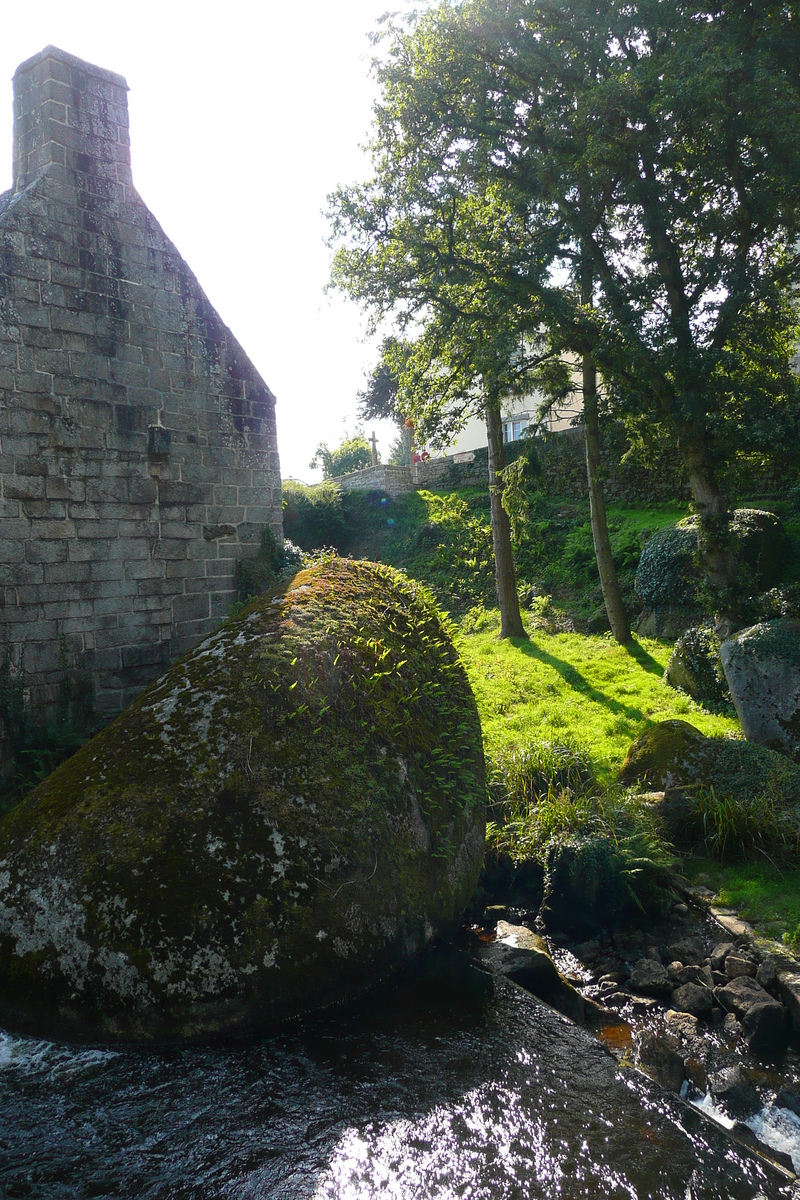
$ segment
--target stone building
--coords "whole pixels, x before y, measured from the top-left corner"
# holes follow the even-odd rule
[[[64,697],[65,675],[79,668],[101,718],[114,714],[170,661],[218,625],[235,598],[236,560],[254,551],[263,526],[281,536],[281,497],[273,396],[131,183],[126,80],[49,46],[19,67],[14,76],[13,186],[0,201],[0,654],[17,681],[24,680],[29,707],[40,715]]]

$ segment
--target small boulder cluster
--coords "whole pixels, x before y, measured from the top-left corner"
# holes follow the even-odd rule
[[[589,994],[607,1008],[645,1014],[665,1008],[725,1028],[728,1035],[744,1039],[749,1049],[758,1054],[770,1054],[785,1045],[789,1030],[787,1013],[779,997],[777,972],[769,957],[761,961],[757,950],[728,941],[712,942],[698,934],[665,942],[638,931],[631,933],[606,936],[571,947],[575,957],[588,968]]]

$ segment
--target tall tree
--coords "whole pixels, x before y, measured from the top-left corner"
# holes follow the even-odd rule
[[[385,337],[379,348],[378,362],[368,376],[365,387],[358,393],[358,417],[365,421],[388,419],[394,421],[402,429],[405,416],[400,407],[399,390],[402,372],[411,352],[408,344],[394,337]]]
[[[502,227],[510,218],[485,189],[480,198],[456,180],[437,209],[436,219],[421,226],[416,222],[414,190],[437,184],[387,170],[384,183],[397,189],[390,220],[361,188],[341,193],[333,202],[334,239],[349,238],[350,246],[340,248],[334,260],[333,283],[364,304],[375,325],[391,314],[402,336],[390,344],[389,360],[398,384],[397,401],[403,413],[413,418],[419,435],[436,445],[446,444],[472,414],[479,414],[487,421],[487,439],[490,449],[490,497],[497,592],[501,618],[501,636],[526,637],[518,602],[509,520],[502,503],[504,465],[500,408],[502,397],[523,388],[539,358],[522,337],[522,329],[536,334],[536,315],[528,302],[522,310],[513,304],[513,296],[498,291],[490,277],[480,286],[472,275],[468,257],[476,251],[491,261],[490,245],[500,249],[506,237]]]
[[[499,320],[489,321],[469,308],[465,311],[437,312],[429,317],[423,333],[414,343],[406,342],[403,366],[398,378],[398,395],[404,411],[411,412],[423,437],[435,444],[446,443],[469,415],[481,415],[486,423],[488,454],[488,481],[496,591],[501,619],[500,637],[527,638],[519,605],[509,516],[504,504],[505,468],[500,400],[511,389],[514,366],[520,368],[520,355],[513,354],[508,340],[511,332]]]
[[[332,479],[369,466],[372,461],[371,448],[360,428],[352,435],[345,434],[340,444],[332,449],[325,443],[319,443],[309,464],[312,469],[322,468],[324,479]]]
[[[716,593],[721,627],[736,624],[736,597],[728,544],[728,512],[717,469],[740,449],[762,446],[797,429],[800,394],[786,354],[797,324],[788,285],[800,281],[797,129],[800,125],[800,12],[794,0],[462,0],[427,10],[412,27],[391,28],[377,70],[383,96],[376,110],[373,182],[334,197],[335,228],[350,240],[338,259],[339,275],[377,309],[398,308],[411,320],[433,307],[457,306],[470,287],[486,308],[505,302],[522,334],[546,325],[567,349],[590,358],[602,374],[616,412],[667,431],[679,447],[700,519],[706,578]],[[592,272],[594,305],[587,305],[580,284],[581,263]],[[479,228],[482,236],[470,241],[469,225]]]

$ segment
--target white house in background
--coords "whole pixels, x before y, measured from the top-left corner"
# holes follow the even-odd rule
[[[524,436],[529,424],[535,423],[543,399],[541,395],[535,392],[525,396],[505,401],[502,406],[503,438],[504,443],[516,442]],[[466,425],[442,453],[447,455],[460,454],[488,447],[486,424],[482,417],[471,417]],[[543,422],[544,428],[553,431],[569,428],[582,411],[582,402],[580,394],[576,392],[566,399],[559,409]]]

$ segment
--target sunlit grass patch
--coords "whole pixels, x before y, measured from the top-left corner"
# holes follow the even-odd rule
[[[716,892],[719,904],[733,908],[743,918],[767,936],[783,940],[796,952],[800,947],[800,869],[780,871],[764,860],[735,865],[722,865],[709,859],[694,858],[685,863],[685,871],[690,882],[702,884]]]
[[[464,632],[460,648],[481,713],[486,752],[494,757],[500,750],[532,741],[567,741],[586,749],[601,780],[609,780],[618,772],[630,744],[649,723],[675,718],[686,719],[706,735],[721,735],[739,730],[737,719],[709,713],[664,683],[662,676],[672,648],[671,643],[650,639],[636,639],[631,647],[621,647],[609,637],[586,637],[580,634],[535,632],[530,643],[498,639],[496,632]]]

